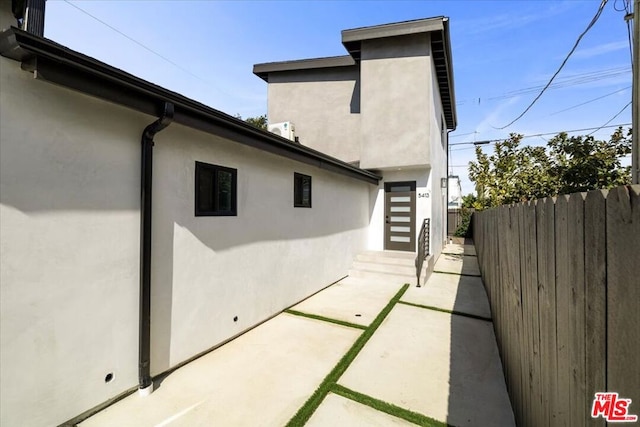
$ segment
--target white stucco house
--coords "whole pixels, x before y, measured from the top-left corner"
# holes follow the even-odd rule
[[[152,391],[153,379],[230,340],[346,275],[353,259],[362,250],[394,248],[389,242],[414,242],[396,249],[415,252],[415,237],[423,218],[431,218],[431,253],[439,253],[445,235],[446,191],[439,182],[446,177],[447,130],[455,128],[453,82],[447,21],[443,17],[344,32],[342,38],[350,54],[345,58],[296,62],[296,68],[288,70],[286,63],[256,66],[256,73],[269,81],[269,116],[272,121],[295,121],[300,145],[266,131],[43,38],[44,0],[0,1],[0,345],[0,425],[47,426],[64,424],[138,389],[144,394]],[[390,223],[385,237],[385,209],[388,216],[410,218]],[[319,90],[325,97],[308,104]],[[282,106],[288,96],[296,109]],[[316,108],[316,120],[306,119]]]
[[[254,73],[268,82],[268,119],[270,123],[294,123],[297,140],[302,144],[378,174],[381,178],[376,195],[373,200],[368,236],[368,249],[416,251],[418,233],[425,219],[430,219],[431,254],[439,254],[446,236],[447,194],[447,154],[448,132],[456,128],[456,118],[451,50],[447,17],[438,17],[342,31],[342,43],[347,52],[344,56],[295,60],[254,65]]]

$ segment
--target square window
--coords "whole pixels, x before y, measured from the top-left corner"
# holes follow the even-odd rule
[[[294,207],[302,207],[311,208],[312,195],[311,178],[310,176],[305,175],[297,173],[294,173]]]
[[[195,173],[195,216],[237,216],[237,170],[230,168],[198,162],[196,162]]]

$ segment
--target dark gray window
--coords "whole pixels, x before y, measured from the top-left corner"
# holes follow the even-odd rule
[[[305,175],[298,173],[294,173],[294,207],[302,207],[311,208],[312,196],[312,180],[310,176]]]
[[[195,216],[237,216],[237,170],[230,168],[198,162],[196,162],[195,173]]]

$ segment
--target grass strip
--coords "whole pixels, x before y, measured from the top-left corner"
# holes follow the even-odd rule
[[[447,274],[452,275],[462,276],[473,277],[481,277],[481,275],[477,274],[471,274],[459,273],[443,271],[434,270],[433,273]]]
[[[399,301],[400,304],[426,309],[462,316],[476,319],[485,321],[492,322],[493,319],[482,316],[466,313],[458,311],[419,304],[402,301]]]
[[[343,356],[310,397],[286,425],[288,427],[296,427],[303,426],[310,418],[336,383],[356,357],[393,308],[404,294],[410,285],[406,283],[396,294],[376,317],[373,321],[356,340],[352,346]]]
[[[459,255],[464,256],[477,257],[477,255],[475,254],[464,254],[448,252],[442,252],[441,255]]]
[[[447,424],[426,416],[397,406],[372,397],[355,391],[338,384],[335,384],[331,389],[332,392],[343,397],[370,407],[377,410],[420,426],[433,427],[446,427]]]
[[[283,311],[286,313],[294,315],[332,323],[344,326],[365,330],[367,329],[367,326],[361,325],[340,320],[313,314],[298,311],[290,309]]]

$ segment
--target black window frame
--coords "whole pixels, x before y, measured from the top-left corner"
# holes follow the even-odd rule
[[[294,207],[298,208],[312,208],[312,177],[308,175],[302,174],[294,171]],[[305,180],[308,180],[309,190],[309,194],[308,203],[304,203],[304,199],[303,194],[304,188],[299,187],[304,185]]]
[[[195,161],[195,207],[194,212],[196,217],[203,216],[237,216],[237,169]],[[226,172],[231,174],[231,197],[230,202],[231,206],[231,210],[224,210],[218,209],[206,210],[200,208],[200,183],[199,176],[202,171],[213,172],[212,191],[212,200],[215,206],[218,199],[216,192],[218,187],[217,178],[218,180],[218,172]]]

